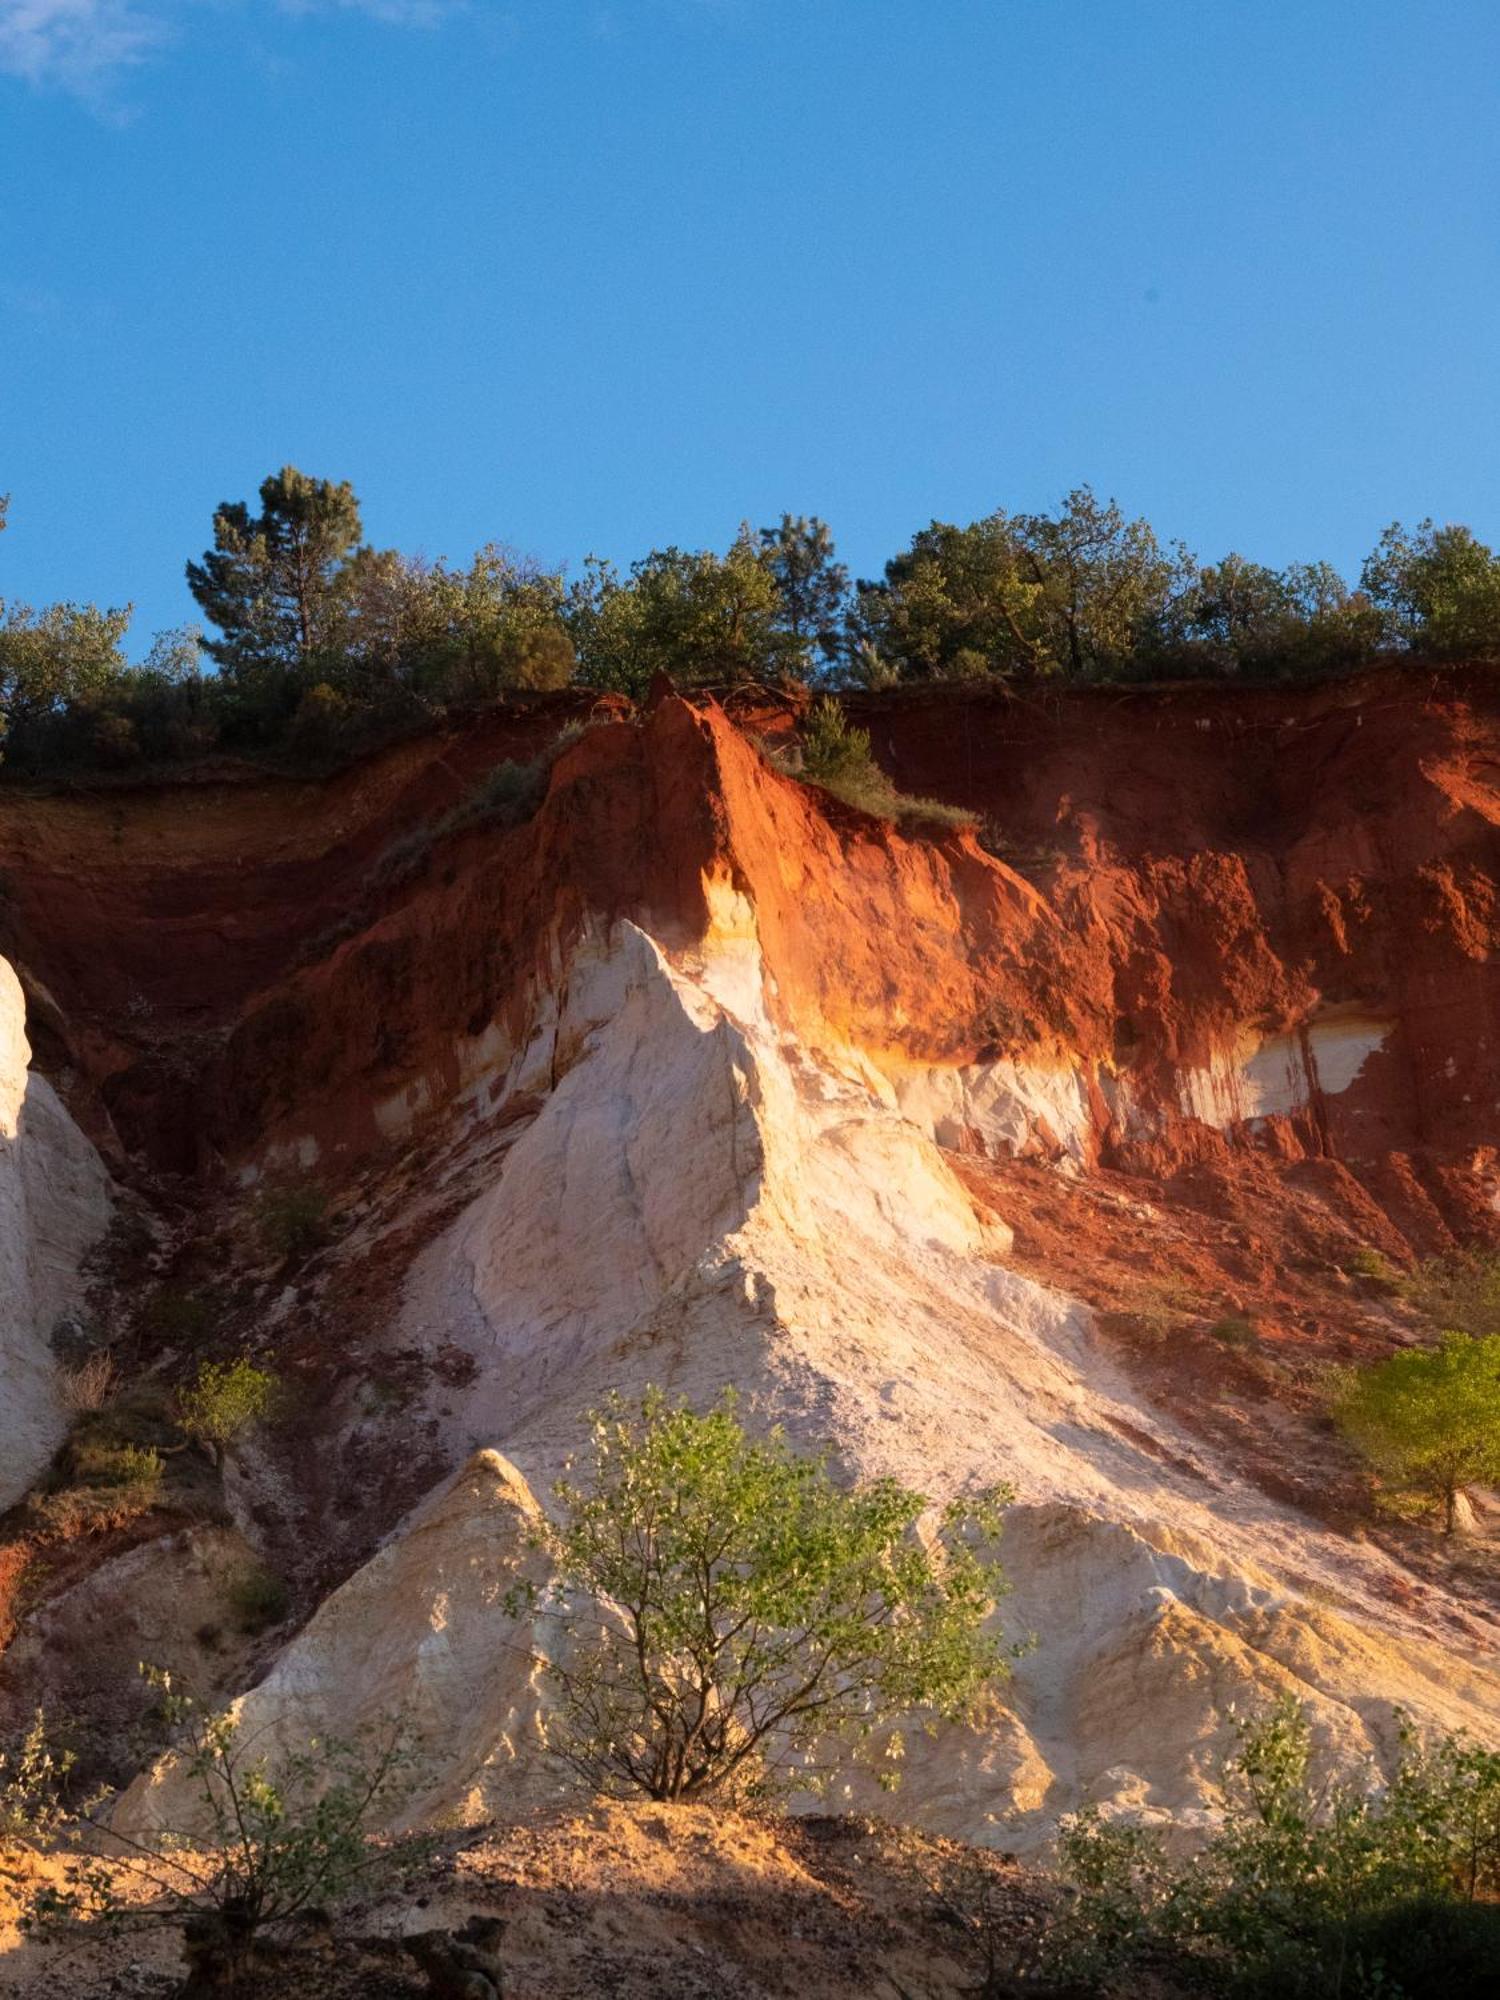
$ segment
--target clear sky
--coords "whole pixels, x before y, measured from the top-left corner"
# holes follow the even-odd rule
[[[821,512],[856,572],[868,574],[926,520],[1048,506],[1083,479],[1208,556],[1233,546],[1269,562],[1326,556],[1351,572],[1390,518],[1453,517],[1500,541],[1500,5],[1488,0],[440,0],[0,0],[0,489],[12,491],[12,529],[0,542],[0,595],[137,603],[134,641],[191,615],[181,564],[207,541],[212,510],[284,462],[354,481],[372,541],[458,558],[493,537],[555,560],[727,543],[740,519]]]

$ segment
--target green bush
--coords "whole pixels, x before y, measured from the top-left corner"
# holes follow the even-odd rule
[[[1356,1275],[1386,1292],[1397,1293],[1403,1288],[1404,1281],[1401,1273],[1386,1254],[1371,1246],[1360,1246],[1348,1259],[1348,1268]]]
[[[409,1758],[399,1724],[378,1742],[319,1738],[272,1761],[245,1739],[231,1715],[205,1713],[160,1670],[142,1669],[158,1696],[177,1764],[196,1794],[192,1825],[158,1830],[138,1841],[109,1843],[110,1860],[100,1859],[99,1841],[110,1829],[87,1809],[71,1822],[61,1884],[50,1878],[33,1892],[25,1922],[30,1930],[116,1919],[124,1911],[123,1882],[148,1892],[159,1913],[182,1924],[189,1976],[183,1992],[226,1993],[283,1987],[287,1966],[264,1949],[295,1934],[298,1921],[400,1865],[411,1843],[374,1843],[371,1825],[404,1795],[403,1771]]]
[[[557,1486],[558,1519],[540,1532],[555,1572],[554,1598],[576,1624],[569,1663],[546,1668],[561,1696],[560,1753],[597,1789],[675,1801],[817,1783],[817,1753],[834,1742],[893,1773],[903,1716],[968,1716],[1006,1672],[1003,1647],[982,1630],[1004,1585],[998,1566],[977,1551],[998,1533],[1004,1491],[950,1507],[929,1542],[914,1534],[927,1500],[887,1479],[847,1488],[834,1482],[823,1459],[798,1455],[778,1430],[755,1442],[741,1427],[731,1395],[703,1416],[652,1391],[636,1411],[616,1399],[594,1417],[584,1482],[566,1479]],[[578,1595],[598,1601],[600,1625],[593,1634],[576,1628]]]
[[[802,728],[797,763],[784,762],[782,767],[869,815],[905,825],[974,826],[979,822],[977,814],[942,802],[901,793],[873,758],[869,731],[849,725],[839,702],[825,696],[814,704]]]
[[[253,1425],[265,1420],[274,1411],[280,1387],[277,1376],[242,1356],[229,1363],[204,1362],[193,1383],[178,1394],[177,1419],[187,1437],[207,1450],[216,1464],[221,1463],[224,1452]]]
[[[249,1634],[257,1634],[280,1622],[287,1612],[290,1596],[285,1580],[265,1567],[257,1564],[246,1568],[230,1579],[225,1595],[241,1630]]]
[[[43,1709],[38,1708],[25,1734],[8,1750],[0,1751],[0,1854],[7,1845],[46,1846],[63,1825],[65,1815],[61,1800],[62,1790],[75,1761],[70,1753],[54,1749],[49,1743]]]
[[[1217,1320],[1208,1329],[1209,1337],[1224,1346],[1237,1349],[1246,1349],[1255,1346],[1256,1336],[1253,1322],[1243,1316],[1229,1316]]]
[[[1425,1746],[1405,1728],[1397,1768],[1389,1782],[1318,1783],[1311,1774],[1311,1732],[1304,1711],[1288,1697],[1267,1715],[1239,1726],[1239,1748],[1227,1767],[1225,1822],[1200,1854],[1176,1860],[1161,1834],[1086,1811],[1065,1822],[1058,1841],[1062,1873],[1074,1895],[1049,1926],[1042,1955],[1050,1972],[1126,1989],[1149,1968],[1168,1969],[1193,1990],[1283,2000],[1405,1993],[1389,1983],[1383,1945],[1416,1908],[1451,1914],[1431,1919],[1433,1939],[1446,1935],[1455,1972],[1484,1939],[1486,1919],[1469,1914],[1477,1901],[1500,1890],[1500,1756],[1456,1735]]]

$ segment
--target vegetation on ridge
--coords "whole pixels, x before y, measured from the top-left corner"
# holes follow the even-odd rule
[[[1315,678],[1379,658],[1500,660],[1500,557],[1460,524],[1388,528],[1352,586],[1325,562],[1271,568],[1234,553],[1206,563],[1082,485],[1051,514],[997,511],[969,524],[931,522],[872,579],[851,580],[824,521],[785,513],[773,527],[742,527],[725,552],[658,548],[623,570],[590,556],[573,579],[492,542],[462,565],[368,545],[353,487],[285,467],[262,482],[256,502],[224,502],[214,514],[211,545],[186,567],[189,585],[210,629],[163,632],[138,664],[123,653],[131,609],[0,600],[0,709],[10,767],[21,772],[162,762],[225,747],[321,758],[343,755],[407,718],[458,711],[511,694],[578,686],[640,697],[660,673],[683,687],[793,682],[874,690],[904,682]]]

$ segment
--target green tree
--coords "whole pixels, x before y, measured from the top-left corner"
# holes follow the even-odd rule
[[[1390,1490],[1442,1506],[1445,1532],[1454,1530],[1458,1495],[1468,1484],[1500,1481],[1500,1340],[1451,1332],[1434,1348],[1405,1350],[1343,1378],[1332,1407],[1338,1425]]]
[[[1353,592],[1328,563],[1293,564],[1279,571],[1232,553],[1216,564],[1201,568],[1191,582],[1169,596],[1142,648],[1144,665],[1168,671],[1254,677],[1315,675],[1368,658],[1380,645],[1384,621],[1365,595]]]
[[[846,567],[837,561],[831,529],[819,518],[783,513],[779,525],[759,530],[761,558],[774,582],[781,602],[777,622],[807,659],[815,646],[826,662],[838,653],[849,592],[849,576]]]
[[[1183,549],[1164,549],[1145,520],[1128,520],[1115,502],[1101,503],[1087,485],[1071,492],[1055,515],[996,513],[965,528],[936,522],[915,537],[910,549],[887,564],[883,583],[859,585],[858,633],[911,678],[960,678],[1063,673],[1075,678],[1106,677],[1120,672],[1192,573],[1190,560]]]
[[[655,551],[634,564],[624,580],[611,565],[591,557],[569,596],[568,621],[579,664],[579,678],[589,685],[642,695],[659,672],[684,685],[726,685],[805,671],[806,647],[785,628],[782,595],[750,532],[744,530],[722,558],[710,551],[690,552],[674,547]]]
[[[480,550],[467,566],[402,564],[401,630],[395,651],[403,677],[421,692],[443,702],[474,702],[514,689],[531,690],[564,687],[573,674],[574,652],[564,619],[566,595],[562,576],[493,543]]]
[[[1481,1899],[1500,1887],[1500,1756],[1457,1734],[1426,1744],[1404,1723],[1396,1769],[1385,1784],[1371,1771],[1332,1782],[1315,1774],[1308,1712],[1287,1697],[1267,1713],[1236,1725],[1238,1748],[1226,1766],[1223,1824],[1190,1860],[1176,1857],[1162,1833],[1087,1810],[1064,1822],[1058,1839],[1062,1872],[1074,1893],[1050,1923],[1042,1954],[1048,1970],[1125,1993],[1152,1967],[1185,1978],[1190,1991],[1308,2000],[1411,1991],[1446,1992],[1435,1966],[1419,1989],[1387,1984],[1371,1943],[1399,1926],[1402,1914],[1433,1906],[1458,1915],[1473,1905],[1476,1922],[1446,1926],[1456,1963],[1500,1931]]]
[[[207,649],[228,675],[249,684],[306,674],[318,658],[332,650],[340,630],[345,573],[361,540],[359,505],[351,485],[312,478],[289,465],[261,482],[257,514],[245,502],[224,502],[214,514],[213,544],[200,561],[187,563],[187,580],[195,599],[220,636],[207,642]]]
[[[998,1531],[1003,1491],[950,1507],[926,1542],[914,1532],[929,1503],[891,1480],[840,1487],[822,1459],[798,1455],[778,1430],[757,1441],[745,1434],[730,1396],[703,1416],[650,1391],[637,1411],[617,1399],[594,1415],[585,1477],[558,1484],[559,1521],[542,1532],[555,1567],[557,1602],[575,1607],[578,1592],[597,1599],[602,1626],[593,1638],[577,1630],[570,1663],[552,1669],[562,1697],[563,1754],[595,1787],[677,1801],[762,1787],[794,1765],[801,1783],[818,1744],[836,1738],[858,1754],[916,1710],[937,1718],[967,1716],[1005,1672],[1003,1647],[981,1630],[1004,1586],[997,1566],[979,1551]]]
[[[1399,643],[1431,655],[1482,660],[1500,657],[1500,557],[1462,524],[1437,525],[1429,518],[1411,532],[1397,522],[1388,528],[1363,568],[1362,583],[1370,598],[1387,616],[1390,634]]]
[[[0,604],[0,730],[14,756],[32,763],[44,761],[50,737],[70,706],[105,692],[124,677],[129,669],[121,645],[131,617],[131,607],[103,610],[91,604],[57,603],[37,610],[23,603]]]

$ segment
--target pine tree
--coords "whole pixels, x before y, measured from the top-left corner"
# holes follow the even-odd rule
[[[288,465],[261,483],[258,516],[244,502],[226,502],[215,512],[213,547],[187,566],[187,579],[195,599],[222,636],[207,641],[207,651],[231,677],[251,680],[281,671],[302,675],[335,640],[340,616],[342,577],[361,540],[359,505],[351,485],[312,478]]]

